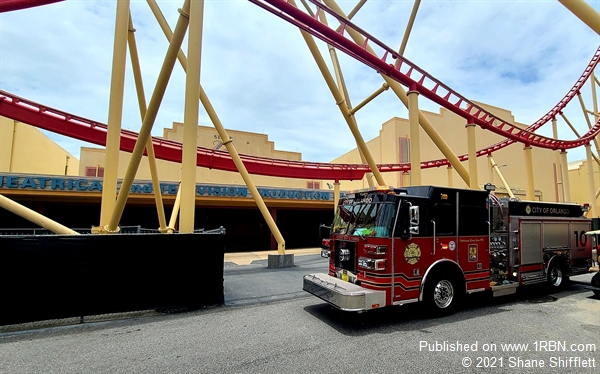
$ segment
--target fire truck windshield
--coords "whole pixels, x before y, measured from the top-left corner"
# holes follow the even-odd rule
[[[332,230],[332,233],[351,235],[357,235],[363,237],[388,237],[391,235],[395,213],[395,205],[392,203],[360,203],[352,205],[340,205],[337,209]]]

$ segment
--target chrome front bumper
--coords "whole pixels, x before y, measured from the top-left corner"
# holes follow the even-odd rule
[[[379,291],[367,289],[362,287],[322,273],[305,275],[303,279],[303,290],[308,292],[326,301],[337,308],[344,311],[364,311],[385,306],[386,295],[384,291]]]

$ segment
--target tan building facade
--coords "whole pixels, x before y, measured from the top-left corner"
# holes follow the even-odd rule
[[[301,154],[296,152],[289,152],[275,149],[275,143],[269,140],[267,135],[242,131],[228,130],[229,135],[238,153],[253,156],[297,161],[301,161]],[[82,147],[81,152],[79,175],[84,176],[103,176],[105,151],[100,148]],[[251,178],[257,186],[321,189],[320,181],[289,178],[282,178],[255,175]],[[240,185],[245,184],[239,173],[201,168],[196,169],[196,182],[201,183],[210,183]],[[221,138],[213,127],[198,126],[197,139],[197,146],[226,151]],[[177,181],[181,180],[180,164],[168,161],[157,160],[158,175],[161,181]],[[172,128],[164,130],[163,138],[182,143],[183,139],[183,123],[174,123]],[[146,156],[144,156],[137,172],[136,179],[151,180],[149,164]],[[119,157],[118,177],[123,177],[131,156],[126,152],[120,152]]]
[[[600,186],[600,173],[598,163],[593,162],[592,166],[595,191],[590,191],[588,164],[586,160],[581,160],[579,161],[569,162],[568,166],[571,200],[581,204],[590,204],[593,193],[596,197],[596,201],[598,202],[598,197],[597,193]]]
[[[408,119],[394,117],[383,124],[378,137],[366,142],[377,164],[410,163],[410,132]],[[492,156],[515,196],[525,200],[527,183],[525,157],[522,144],[517,143],[494,152]],[[533,148],[534,187],[536,200],[557,201],[559,195],[556,186],[559,179],[556,154],[552,150]],[[459,155],[468,153],[466,123],[463,118],[442,107],[438,113],[422,111],[434,127],[455,154]],[[460,188],[469,188],[455,170],[448,171],[448,167],[422,169],[421,185],[449,186]],[[478,173],[478,185],[482,188],[487,182],[497,186],[496,194],[503,197],[507,194],[499,178],[492,170],[488,157],[482,156],[477,159]],[[419,129],[421,162],[445,158],[441,152],[424,130]],[[505,139],[492,132],[475,127],[477,149],[482,149]],[[410,186],[410,173],[383,173],[386,184],[394,186]],[[330,162],[336,163],[361,163],[360,156],[356,148]],[[507,110],[479,103],[484,108],[503,119],[515,123],[513,115]],[[357,189],[369,187],[367,178],[359,181],[343,182],[342,189]],[[464,161],[464,166],[468,169],[468,162]],[[516,123],[523,127],[527,126]]]
[[[17,121],[0,116],[0,172],[29,173],[59,175],[79,175],[79,162],[77,158],[66,151],[36,128]]]

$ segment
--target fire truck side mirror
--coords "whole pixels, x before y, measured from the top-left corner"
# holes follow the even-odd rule
[[[409,231],[411,235],[414,234],[419,234],[419,207],[417,206],[410,206],[409,210],[410,224]]]
[[[419,206],[413,206],[408,202],[402,201],[400,208],[400,215],[397,228],[396,227],[397,236],[404,240],[409,240],[412,234],[419,234]]]

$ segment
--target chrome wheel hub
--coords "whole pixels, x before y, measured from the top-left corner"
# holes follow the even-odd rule
[[[551,284],[554,286],[560,286],[562,282],[563,277],[562,270],[559,266],[553,268],[550,275],[551,277]]]
[[[454,291],[453,286],[451,282],[447,280],[443,280],[438,282],[434,289],[434,293],[433,298],[435,303],[437,307],[441,308],[445,308],[449,306],[452,302],[454,295]]]

